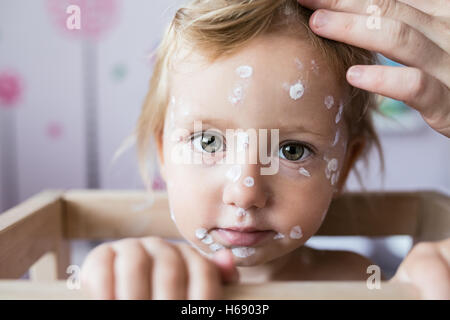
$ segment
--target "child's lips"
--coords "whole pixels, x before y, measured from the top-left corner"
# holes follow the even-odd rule
[[[263,231],[252,231],[250,232],[246,231],[242,231],[227,229],[218,228],[214,230],[220,239],[229,245],[240,246],[250,246],[255,245],[274,233],[274,231],[267,230]]]

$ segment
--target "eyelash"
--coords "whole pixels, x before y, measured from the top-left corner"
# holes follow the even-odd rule
[[[291,141],[283,141],[283,142],[279,144],[279,148],[278,153],[279,154],[282,148],[287,145],[292,144],[298,144],[309,151],[310,154],[306,159],[293,161],[283,158],[282,159],[292,163],[300,163],[306,161],[310,158],[315,156],[316,154],[315,148],[309,144],[304,142],[289,140]],[[193,134],[186,139],[193,145],[195,139],[197,138],[201,138],[205,132],[206,131],[201,131],[203,132],[198,132]],[[225,140],[221,135],[222,147],[224,149],[218,152],[222,152],[226,151],[226,144]],[[209,154],[213,154],[214,153],[209,153],[205,151],[201,151]]]
[[[291,163],[301,163],[309,160],[310,158],[315,156],[316,154],[316,152],[312,146],[307,143],[302,142],[298,141],[294,141],[290,140],[291,141],[287,141],[280,143],[279,153],[281,153],[282,148],[287,145],[292,144],[297,144],[306,149],[310,154],[304,159],[295,160],[295,161],[282,158],[283,159],[290,162]]]

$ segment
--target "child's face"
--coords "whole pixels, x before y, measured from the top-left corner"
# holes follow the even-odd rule
[[[230,57],[223,58],[211,64],[197,56],[176,65],[171,84],[171,101],[166,114],[164,134],[159,142],[161,171],[167,183],[172,216],[181,234],[204,254],[210,254],[223,247],[232,248],[237,266],[248,266],[264,263],[289,253],[306,242],[319,228],[338,186],[346,178],[349,152],[340,102],[345,98],[326,64],[313,49],[300,40],[280,35],[265,35],[254,40],[242,50]],[[247,158],[245,163],[226,163],[225,156],[232,153],[245,155],[261,143],[262,134],[258,129],[267,129],[267,143],[262,151],[272,148],[271,164],[254,163]],[[242,134],[234,144],[226,140],[226,129],[256,130],[258,141],[249,140],[250,146],[243,143]],[[265,232],[242,233],[223,230],[231,228],[254,228]],[[201,121],[202,130],[207,131],[204,136],[194,131],[194,121]],[[189,155],[194,163],[180,163],[179,152]],[[261,174],[261,168],[272,166],[272,174]],[[276,135],[272,129],[279,129],[279,141],[272,140]]]

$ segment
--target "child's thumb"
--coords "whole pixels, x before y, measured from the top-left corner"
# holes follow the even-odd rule
[[[233,261],[233,257],[231,251],[228,249],[223,249],[218,251],[214,254],[212,259],[215,264],[219,267],[222,279],[225,283],[229,283],[238,282],[239,278],[239,274],[237,269]]]

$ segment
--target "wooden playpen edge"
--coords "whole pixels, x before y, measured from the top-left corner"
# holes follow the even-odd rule
[[[419,293],[415,287],[406,283],[394,283],[387,281],[381,281],[379,290],[378,288],[369,289],[365,281],[291,281],[287,282],[269,282],[262,284],[247,284],[225,285],[223,293],[223,299],[226,300],[413,300],[420,299]],[[0,300],[88,300],[90,299],[87,293],[79,289],[69,289],[69,285],[67,281],[38,282],[32,282],[24,280],[0,280]]]

